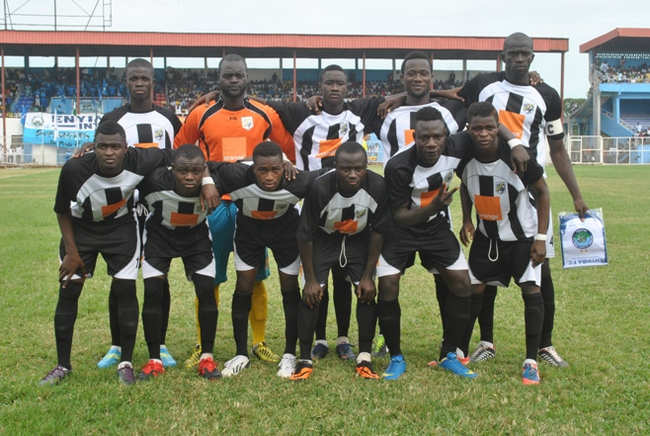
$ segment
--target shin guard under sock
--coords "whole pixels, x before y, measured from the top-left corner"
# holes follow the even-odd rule
[[[398,299],[390,301],[379,300],[377,303],[377,312],[379,321],[380,329],[384,337],[391,356],[401,355],[400,341],[401,343],[401,308]]]
[[[285,321],[285,345],[284,354],[289,354],[296,355],[296,347],[298,339],[298,309],[301,298],[299,289],[287,291],[282,293],[282,298]]]
[[[526,341],[526,358],[536,360],[537,358],[539,348],[541,332],[544,316],[544,303],[541,293],[536,293],[532,294],[523,294],[522,296],[525,306],[525,319]]]
[[[495,301],[497,293],[497,286],[487,285],[484,290],[480,314],[478,315],[478,319],[481,333],[480,336],[480,340],[492,343],[494,343],[493,335],[494,323],[494,315]]]
[[[248,356],[247,341],[248,343],[248,322],[249,314],[251,310],[252,300],[251,295],[243,295],[235,293],[232,300],[232,316],[233,332],[236,345],[236,354],[239,355]]]
[[[549,274],[541,277],[541,292],[544,303],[544,319],[542,327],[540,343],[540,348],[550,347],[552,344],[552,334],[554,326],[555,306],[554,286],[552,277],[549,270]]]
[[[161,325],[163,316],[164,284],[165,280],[162,278],[148,278],[144,280],[144,300],[142,314],[142,318],[144,334],[148,349],[150,359],[160,359],[161,329]]]
[[[311,349],[313,341],[315,327],[318,320],[319,312],[319,304],[311,308],[301,299],[301,300],[298,306],[298,314],[297,318],[298,328],[298,335],[300,342],[300,359],[305,360],[311,360]]]
[[[377,322],[377,305],[374,300],[369,305],[357,301],[356,315],[358,324],[359,340],[359,352],[364,352],[371,353],[372,349],[372,344]]]
[[[195,287],[195,291],[199,304],[199,322],[201,326],[201,336],[200,341],[202,348],[202,353],[212,354],[214,346],[215,337],[218,318],[218,309],[212,284],[214,278],[194,273],[192,279]]]
[[[471,296],[461,297],[449,292],[447,296],[445,307],[445,320],[444,338],[440,355],[440,360],[446,357],[449,352],[455,353],[461,344],[468,323],[470,319]]]
[[[136,339],[139,316],[139,309],[136,291],[136,280],[121,280],[113,279],[118,305],[118,315],[122,352],[121,361],[131,362]]]
[[[59,297],[55,311],[54,322],[55,337],[57,349],[57,356],[58,364],[68,369],[71,369],[71,351],[73,334],[78,310],[78,301],[83,287],[83,283],[69,281],[64,290],[60,284],[59,293]]]

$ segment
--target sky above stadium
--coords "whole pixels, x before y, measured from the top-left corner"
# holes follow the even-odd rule
[[[438,1],[392,0],[328,0],[321,2],[310,0],[248,0],[240,2],[230,2],[211,0],[112,0],[112,26],[106,30],[119,31],[158,31],[181,32],[256,33],[375,35],[486,36],[506,36],[519,30],[533,37],[569,38],[569,49],[565,61],[565,98],[585,97],[588,90],[588,55],[579,53],[579,46],[618,27],[648,27],[650,12],[648,0],[628,0],[617,2],[598,0],[543,0],[536,7],[533,2],[506,0],[491,2],[464,1],[443,3]],[[537,54],[533,66],[552,87],[560,88],[560,54]],[[56,0],[59,14],[65,13],[67,7],[81,5],[91,11],[98,0]],[[495,69],[495,61],[468,63],[469,70],[487,71]],[[449,64],[437,60],[433,68],[438,70],[463,69],[460,62]],[[390,63],[368,62],[369,67],[390,69]],[[38,1],[32,1],[21,10],[28,10],[30,5],[43,9],[47,7]],[[307,60],[298,67],[315,68]],[[260,63],[259,67],[269,67]]]
[[[585,97],[589,88],[588,75],[588,55],[579,53],[579,46],[618,27],[647,27],[650,19],[650,8],[647,0],[627,0],[620,2],[596,0],[542,0],[535,7],[535,2],[504,0],[493,2],[464,1],[454,2],[399,0],[370,0],[366,1],[328,0],[321,2],[310,0],[248,0],[244,2],[228,2],[209,0],[142,0],[135,2],[113,0],[113,30],[141,30],[160,31],[163,22],[167,31],[247,33],[346,34],[460,36],[506,36],[519,30],[533,37],[554,37],[569,38],[569,49],[565,61],[565,98]],[[560,90],[560,54],[538,54],[533,64],[549,84]],[[483,69],[494,69],[495,62],[476,64]],[[156,18],[151,20],[141,20],[148,15]]]

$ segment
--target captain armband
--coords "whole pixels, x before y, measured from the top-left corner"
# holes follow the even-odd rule
[[[547,123],[545,127],[545,135],[554,139],[560,139],[564,137],[564,136],[562,119],[558,119]]]

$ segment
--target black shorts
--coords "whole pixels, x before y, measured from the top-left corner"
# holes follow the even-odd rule
[[[189,281],[194,273],[213,278],[215,274],[215,264],[208,228],[200,225],[187,231],[171,230],[162,228],[152,229],[146,229],[144,233],[144,257],[142,267],[142,274],[144,279],[163,275],[168,273],[172,259],[180,257],[183,261],[186,275]]]
[[[467,263],[459,242],[449,228],[440,228],[431,235],[422,235],[415,237],[400,229],[387,233],[377,267],[377,275],[380,277],[402,273],[415,263],[415,254],[419,253],[422,266],[433,274],[437,266],[452,270],[467,270]]]
[[[471,247],[469,257],[469,271],[472,284],[486,283],[492,285],[507,287],[512,277],[517,284],[529,282],[534,282],[539,287],[541,279],[541,265],[533,268],[530,257],[531,242],[519,241],[498,241],[485,236],[480,231],[476,231]]]
[[[344,274],[352,283],[357,284],[361,279],[367,263],[368,251],[368,231],[362,235],[351,237],[337,237],[317,235],[313,240],[313,265],[316,278],[321,286],[327,284],[330,269],[336,266],[340,266],[343,270]]]
[[[236,271],[247,271],[252,269],[264,262],[266,256],[265,247],[269,248],[272,252],[279,269],[283,272],[290,275],[298,275],[300,271],[299,251],[295,232],[298,224],[298,215],[294,218],[264,221],[245,218],[237,219],[234,237],[234,247],[235,267]]]
[[[77,225],[73,224],[75,241],[79,255],[84,264],[86,272],[86,277],[92,277],[95,270],[98,254],[102,255],[107,265],[107,273],[117,279],[137,280],[140,256],[140,239],[136,220],[132,219],[116,226],[88,225]],[[59,258],[61,262],[66,252],[62,238],[59,249]],[[78,269],[71,279],[78,279],[82,277],[82,273]]]

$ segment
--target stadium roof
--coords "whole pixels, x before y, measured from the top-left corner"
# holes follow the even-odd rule
[[[609,51],[618,52],[622,51],[627,52],[631,52],[635,51],[642,52],[646,52],[650,50],[650,28],[617,28],[609,32],[581,45],[580,50],[581,53],[586,53],[594,49],[598,52]]]
[[[22,56],[75,56],[78,48],[80,56],[177,57],[222,57],[224,53],[237,53],[250,58],[284,58],[296,56],[302,58],[360,58],[364,57],[380,59],[401,59],[411,50],[431,51],[435,59],[495,60],[502,49],[504,37],[403,36],[335,35],[240,34],[136,32],[24,31],[6,31],[0,31],[0,43],[5,55]],[[533,38],[535,52],[563,53],[568,51],[568,38]]]

